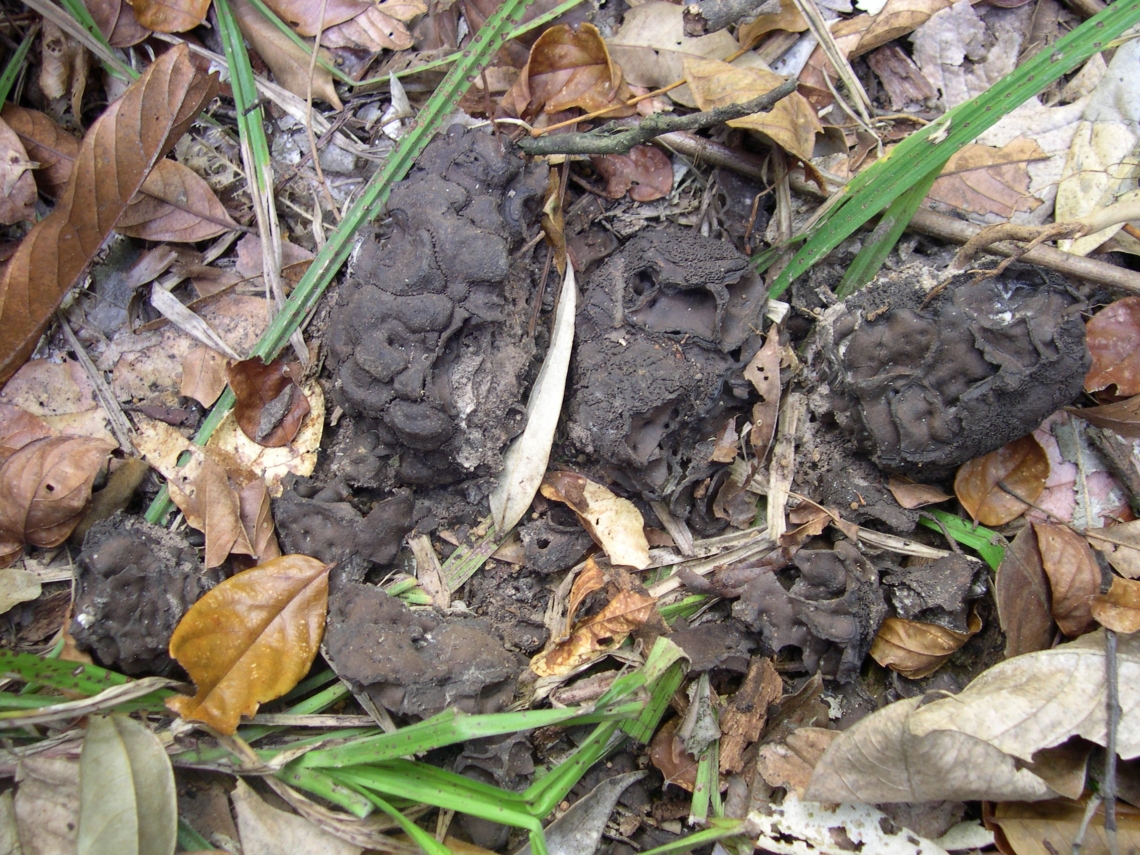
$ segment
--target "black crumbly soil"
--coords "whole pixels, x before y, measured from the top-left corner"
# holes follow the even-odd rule
[[[186,610],[224,577],[219,568],[205,572],[195,550],[180,536],[137,517],[118,514],[93,526],[86,536],[77,563],[77,590],[71,632],[78,646],[89,651],[100,664],[130,675],[152,674],[171,675],[177,667],[167,654],[170,637]]]
[[[358,469],[365,457],[392,456],[398,482],[414,485],[438,484],[498,470],[504,445],[523,428],[524,409],[520,404],[524,376],[535,350],[527,331],[536,283],[529,265],[514,256],[534,233],[547,181],[546,164],[526,164],[493,135],[455,127],[429,144],[411,174],[393,189],[388,206],[390,225],[363,237],[330,321],[328,343],[337,370],[336,400],[350,416],[365,417],[375,432],[353,462]]]

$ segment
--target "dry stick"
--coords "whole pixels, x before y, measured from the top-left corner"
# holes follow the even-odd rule
[[[645,118],[635,127],[625,128],[612,122],[594,131],[586,133],[571,133],[532,139],[524,138],[518,144],[528,155],[573,154],[622,154],[639,144],[671,132],[698,130],[756,113],[770,110],[777,102],[796,91],[796,80],[789,80],[767,93],[744,104],[728,105],[703,112],[682,116],[660,113],[653,114]]]
[[[758,11],[765,0],[696,0],[685,7],[683,14],[684,35],[688,37],[697,37],[720,30]]]

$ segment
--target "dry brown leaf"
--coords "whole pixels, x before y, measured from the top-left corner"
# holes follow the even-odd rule
[[[1111,304],[1092,317],[1086,324],[1086,342],[1092,357],[1092,364],[1085,381],[1085,388],[1092,393],[1115,385],[1117,395],[1130,396],[1140,394],[1140,297],[1126,297]]]
[[[608,605],[595,615],[579,621],[574,628],[569,639],[538,654],[531,659],[530,668],[541,677],[566,675],[618,648],[630,633],[642,626],[652,618],[655,610],[656,598],[638,592],[621,590]]]
[[[33,176],[41,192],[50,198],[57,199],[63,192],[70,177],[73,163],[79,151],[80,141],[65,130],[45,113],[5,103],[0,115],[21,140],[30,159],[40,164]]]
[[[565,278],[567,259],[567,250],[564,215],[562,207],[559,170],[550,170],[547,187],[544,197],[541,222],[546,242],[552,248],[554,261],[560,278]]]
[[[689,792],[694,792],[698,761],[686,751],[684,742],[676,733],[681,721],[675,718],[666,723],[654,737],[649,746],[648,751],[650,760],[663,776],[665,785],[676,785]]]
[[[1062,631],[1072,638],[1094,629],[1095,621],[1091,613],[1091,599],[1100,592],[1101,572],[1086,540],[1068,527],[1042,523],[1034,523],[1044,570],[1050,583],[1053,617]]]
[[[984,815],[987,828],[999,828],[1004,839],[1003,850],[1019,855],[1047,855],[1051,852],[1070,853],[1075,848],[1085,855],[1108,855],[1113,851],[1133,853],[1140,850],[1140,810],[1124,802],[1117,802],[1117,816],[1113,844],[1114,848],[1110,848],[1105,825],[1103,804],[1086,818],[1087,800],[1054,799],[1040,802],[1003,802],[992,805]],[[1079,838],[1082,843],[1074,845]]]
[[[753,386],[759,398],[752,410],[752,428],[749,437],[756,459],[762,461],[766,456],[774,435],[780,404],[780,355],[779,328],[772,327],[763,345],[743,370],[743,375]]]
[[[69,93],[75,66],[76,54],[85,49],[80,45],[52,21],[45,19],[43,23],[43,31],[41,39],[41,64],[38,82],[45,95],[52,100],[61,98]],[[78,87],[82,87],[86,81],[75,81]]]
[[[1066,408],[1068,412],[1098,427],[1110,430],[1123,437],[1132,438],[1140,438],[1140,394],[1127,399],[1108,404],[1084,408]]]
[[[16,450],[0,468],[0,535],[7,541],[22,542],[42,547],[56,546],[64,541],[80,521],[90,498],[93,481],[105,464],[113,444],[91,438],[63,436],[37,439]]]
[[[261,704],[289,692],[308,671],[317,652],[325,623],[328,595],[328,573],[332,566],[305,555],[286,555],[237,574],[211,590],[188,610],[171,636],[169,654],[183,666],[197,685],[195,697],[178,696],[167,700],[167,706],[185,719],[204,722],[226,736],[234,733],[242,715],[253,716]]]
[[[210,4],[210,0],[132,0],[131,4],[137,20],[141,25],[155,31],[167,33],[185,32],[203,23]]]
[[[887,618],[882,624],[870,650],[870,654],[879,664],[892,669],[909,679],[921,679],[935,673],[947,659],[980,630],[982,625],[981,619],[975,611],[970,616],[968,632],[959,632],[937,625],[891,617]]]
[[[962,464],[955,477],[954,490],[962,505],[973,518],[984,525],[995,526],[1009,522],[1022,514],[1042,494],[1049,471],[1049,463],[1045,451],[1032,435],[1028,435],[984,456]]]
[[[1019,137],[1000,148],[973,144],[965,147],[952,157],[931,189],[928,198],[987,222],[1006,222],[1019,212],[1030,212],[1043,202],[1029,192],[1030,182],[1028,167],[1030,162],[1047,159],[1048,155],[1035,141]]]
[[[891,475],[888,481],[888,488],[901,507],[908,509],[914,509],[932,504],[936,504],[953,498],[939,489],[930,485],[918,483],[904,476],[897,476]]]
[[[241,523],[251,542],[253,556],[260,564],[278,557],[282,554],[275,535],[275,527],[272,515],[269,491],[263,479],[254,477],[238,490]]]
[[[125,0],[84,0],[84,4],[91,13],[96,24],[112,47],[123,48],[134,45],[146,39],[151,34],[148,29],[139,24],[130,3]]]
[[[186,355],[182,362],[182,377],[180,387],[180,394],[194,399],[207,408],[213,405],[227,385],[227,371],[228,359],[217,351],[204,346],[199,346]]]
[[[888,0],[877,15],[873,16],[870,24],[852,54],[854,56],[864,53],[911,32],[924,23],[935,13],[951,5],[950,0]]]
[[[607,182],[602,194],[609,198],[618,199],[628,193],[632,200],[642,202],[654,201],[668,196],[673,186],[673,169],[669,158],[655,145],[636,145],[626,154],[610,154],[591,157],[591,161],[598,172]]]
[[[509,115],[530,120],[542,113],[548,114],[578,108],[588,112],[608,107],[632,97],[632,92],[623,83],[622,69],[613,60],[597,28],[587,22],[576,29],[561,23],[546,30],[533,45],[528,61],[515,83],[502,99],[502,109]],[[633,114],[633,107],[609,114],[614,117]]]
[[[721,739],[720,752],[720,769],[722,773],[732,773],[740,771],[744,766],[744,751],[758,740],[767,723],[769,707],[781,699],[783,692],[783,682],[771,659],[757,656],[752,659],[747,676],[725,709],[720,718]]]
[[[243,35],[271,69],[278,83],[286,89],[301,98],[306,98],[309,88],[309,78],[310,54],[300,48],[257,10],[248,0],[233,0],[231,6]],[[312,87],[313,97],[327,102],[339,111],[343,106],[335,90],[330,72],[318,63],[313,72]]]
[[[711,462],[730,463],[736,459],[738,449],[739,435],[736,429],[735,417],[727,420],[717,436],[713,451],[709,458]]]
[[[790,733],[782,740],[767,742],[757,751],[756,766],[757,772],[769,786],[786,788],[802,798],[811,778],[812,772],[829,745],[839,736],[841,732],[813,726],[804,726]]]
[[[7,224],[34,220],[37,189],[32,170],[35,164],[31,161],[19,137],[6,122],[0,119],[0,223]]]
[[[280,359],[268,364],[258,357],[234,363],[227,370],[228,379],[235,396],[234,414],[240,428],[248,438],[264,447],[275,448],[287,445],[296,435],[305,417],[311,409],[305,394],[293,379],[298,367]]]
[[[310,0],[267,0],[266,5],[276,13],[280,19],[302,36],[307,37],[314,37],[320,28],[327,29],[352,19],[359,15],[372,5],[364,0],[331,0],[315,3]]]
[[[604,587],[605,583],[604,575],[593,557],[589,556],[583,569],[574,580],[568,600],[566,614],[566,630],[552,640],[557,643],[561,643],[569,638],[572,625],[577,615],[578,610],[586,597]]]
[[[1096,529],[1086,529],[1085,535],[1091,545],[1103,553],[1114,568],[1125,577],[1131,579],[1140,579],[1140,520]]]
[[[24,364],[0,391],[0,401],[19,407],[40,418],[56,433],[83,436],[114,442],[115,438],[109,427],[109,417],[99,401],[95,388],[81,364],[69,358],[58,362],[47,359],[35,359]]]
[[[179,45],[162,54],[93,125],[81,145],[72,180],[54,211],[34,226],[22,242],[0,277],[0,327],[6,331],[0,355],[0,382],[7,379],[27,359],[59,303],[97,251],[155,163],[174,144],[217,90],[217,76],[204,77],[194,69],[187,46]]]
[[[322,36],[322,44],[332,48],[345,48],[370,51],[389,50],[397,51],[409,49],[415,42],[401,15],[412,18],[426,10],[422,4],[388,2],[370,6],[361,14],[350,20],[327,29]]]
[[[1048,577],[1045,573],[1036,535],[1032,526],[1025,526],[1006,549],[995,579],[994,592],[1001,627],[1006,639],[1005,656],[1008,658],[1050,648],[1056,628],[1052,615],[1052,599]]]
[[[1113,576],[1111,586],[1106,594],[1098,594],[1091,599],[1090,608],[1093,618],[1103,626],[1119,633],[1128,634],[1140,631],[1140,582]]]
[[[35,440],[55,435],[55,431],[43,420],[21,408],[0,401],[0,464],[20,448]]]
[[[686,57],[684,61],[684,76],[700,109],[708,110],[723,106],[748,102],[774,89],[785,82],[784,78],[770,71],[740,67],[724,62],[696,57]],[[816,134],[823,132],[814,108],[801,94],[794,92],[779,102],[768,112],[754,114],[727,122],[730,126],[750,129],[764,135],[801,162],[810,163],[814,148]]]
[[[238,227],[208,184],[194,171],[172,159],[159,160],[143,185],[141,194],[132,201],[115,226],[115,230],[122,234],[146,240],[191,243],[216,237]]]
[[[790,0],[781,0],[779,13],[759,15],[751,21],[740,25],[737,32],[737,37],[742,46],[754,45],[761,37],[773,31],[796,32],[802,32],[808,29],[808,25],[795,3]]]
[[[565,503],[572,508],[590,535],[603,548],[612,564],[644,569],[649,565],[648,542],[644,533],[644,519],[633,503],[617,496],[607,488],[575,473],[560,471],[546,474],[540,488],[542,495],[549,499]]]

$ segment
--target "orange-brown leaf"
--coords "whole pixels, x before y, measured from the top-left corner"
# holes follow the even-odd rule
[[[0,402],[0,464],[20,448],[35,440],[54,435],[55,431],[42,419],[18,407]]]
[[[104,441],[85,437],[55,436],[34,440],[15,451],[0,468],[0,534],[4,540],[19,541],[42,547],[55,546],[64,541],[79,522],[90,498],[92,484],[114,446]]]
[[[568,640],[536,655],[529,666],[539,676],[565,675],[619,647],[629,634],[649,621],[654,611],[656,598],[633,591],[620,591],[602,611],[579,622]]]
[[[182,375],[179,393],[183,396],[193,398],[206,407],[211,407],[227,386],[227,358],[217,351],[205,346],[199,346],[187,354],[182,363]]]
[[[100,30],[107,38],[112,47],[121,48],[128,47],[143,41],[150,35],[150,31],[138,23],[130,3],[125,0],[83,0]]]
[[[1052,596],[1052,616],[1064,634],[1073,637],[1091,631],[1096,623],[1091,612],[1091,599],[1100,592],[1101,574],[1099,567],[1085,538],[1064,526],[1040,523],[1034,523],[1044,570],[1049,579]]]
[[[238,492],[242,525],[251,542],[254,557],[260,564],[278,557],[282,554],[275,535],[274,521],[272,516],[269,492],[264,480],[258,476],[244,485]]]
[[[978,614],[972,613],[967,632],[959,632],[937,625],[891,617],[885,620],[872,644],[870,654],[878,663],[895,671],[910,679],[921,679],[934,673],[956,651],[981,629],[982,623]]]
[[[590,556],[586,561],[585,567],[574,580],[568,601],[566,620],[568,626],[573,623],[579,609],[586,597],[604,587],[605,583],[604,575],[594,558]]]
[[[988,526],[1002,525],[1021,515],[1040,496],[1049,473],[1049,462],[1045,451],[1032,435],[1028,435],[984,456],[963,464],[956,474],[954,488],[959,501],[974,519]]]
[[[626,154],[610,154],[590,157],[599,174],[607,180],[603,194],[612,199],[619,199],[628,192],[632,200],[642,202],[654,201],[668,196],[673,186],[673,169],[669,158],[657,147],[650,145],[637,145]]]
[[[651,763],[662,773],[666,784],[673,784],[689,792],[694,791],[698,761],[686,751],[683,740],[675,734],[681,719],[672,719],[663,726],[654,737],[648,749]]]
[[[1140,394],[1140,297],[1126,297],[1111,304],[1092,317],[1086,324],[1086,342],[1092,357],[1092,364],[1085,381],[1085,388],[1089,391],[1099,391],[1115,385],[1117,394],[1125,396]]]
[[[159,32],[170,33],[185,32],[203,23],[210,4],[210,0],[132,0],[132,6],[138,23],[145,27]]]
[[[1006,658],[1047,649],[1051,646],[1056,629],[1052,614],[1052,597],[1049,580],[1044,570],[1036,533],[1031,526],[1026,526],[1007,547],[996,575],[994,593],[1001,628],[1006,638],[1005,654]]]
[[[913,509],[942,502],[952,498],[939,489],[930,485],[918,483],[904,476],[891,476],[888,481],[888,488],[898,503],[904,508]]]
[[[295,437],[305,416],[310,412],[310,405],[303,392],[292,378],[293,368],[282,359],[266,364],[259,357],[234,363],[227,370],[230,385],[236,398],[234,410],[236,420],[243,433],[251,440],[263,446],[272,448],[285,446]]]
[[[82,143],[71,180],[55,210],[27,234],[0,277],[0,329],[4,330],[3,346],[0,350],[0,382],[7,379],[31,353],[39,337],[60,302],[102,244],[156,162],[182,135],[217,88],[217,76],[203,76],[196,71],[184,44],[162,54],[93,125]]]
[[[30,159],[39,163],[41,167],[35,171],[35,179],[41,191],[50,198],[57,199],[63,193],[71,174],[73,164],[80,147],[80,142],[45,113],[5,103],[1,116],[22,141]]]
[[[146,240],[191,243],[216,237],[228,231],[238,228],[216,195],[203,178],[187,167],[170,159],[159,160],[143,185],[142,191],[125,210],[114,229],[124,235]]]
[[[170,639],[169,652],[188,672],[198,688],[195,697],[177,696],[166,701],[170,708],[186,719],[204,722],[223,734],[233,734],[242,715],[253,716],[261,704],[289,692],[309,670],[324,630],[328,596],[328,572],[332,566],[305,555],[286,555],[230,577],[208,593],[187,611]]]
[[[0,118],[0,222],[7,225],[34,219],[37,190],[32,168],[34,164],[29,158],[22,141],[10,126]]]
[[[1129,634],[1140,631],[1140,582],[1113,576],[1110,590],[1105,594],[1099,594],[1091,600],[1091,614],[1102,625],[1119,633]]]

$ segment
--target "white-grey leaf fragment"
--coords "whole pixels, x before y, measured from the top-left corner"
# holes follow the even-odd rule
[[[573,805],[565,813],[546,828],[544,834],[549,855],[592,855],[597,850],[603,831],[618,800],[628,787],[645,776],[646,771],[637,771],[619,775],[606,779]],[[514,855],[531,855],[530,843],[517,851]]]

